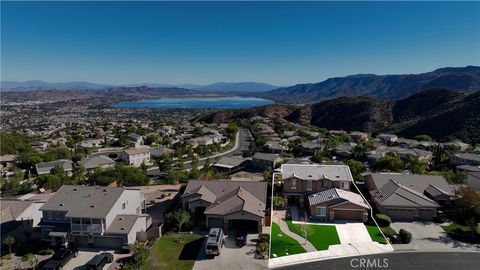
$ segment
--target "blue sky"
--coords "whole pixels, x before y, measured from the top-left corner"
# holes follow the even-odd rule
[[[321,81],[329,77],[366,73],[387,74],[420,73],[447,66],[480,65],[480,2],[283,2],[72,2],[5,2],[1,1],[1,80],[85,81],[116,84],[139,83],[204,84],[222,81],[258,81],[281,85]]]

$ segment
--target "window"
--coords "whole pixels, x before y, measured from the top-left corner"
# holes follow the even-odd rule
[[[312,191],[312,180],[307,180],[306,186],[306,190],[308,191]]]
[[[348,182],[342,181],[341,184],[341,189],[348,189],[349,187]]]
[[[328,185],[328,180],[323,180],[322,183],[322,187],[324,188],[328,188],[329,184]]]
[[[291,182],[291,188],[292,190],[296,190],[297,179],[296,181],[296,179],[292,179]]]
[[[317,207],[316,212],[317,210],[317,216],[324,217],[326,216],[326,207]]]

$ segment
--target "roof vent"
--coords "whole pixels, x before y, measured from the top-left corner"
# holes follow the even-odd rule
[[[107,189],[103,189],[103,192],[107,192]]]
[[[120,217],[119,220],[122,221],[125,219],[122,217]]]
[[[96,205],[91,205],[90,208],[94,208],[95,206]]]
[[[120,230],[122,230],[122,231],[127,229],[125,227],[121,227]]]
[[[75,188],[74,187],[73,191],[77,191],[79,189]]]
[[[340,176],[336,176],[336,178],[340,178]]]
[[[64,204],[62,203],[60,203],[59,206],[64,206]]]

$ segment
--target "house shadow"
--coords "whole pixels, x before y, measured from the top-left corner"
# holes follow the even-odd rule
[[[202,247],[204,242],[204,238],[200,238],[185,244],[178,258],[178,260],[197,260],[197,258]]]

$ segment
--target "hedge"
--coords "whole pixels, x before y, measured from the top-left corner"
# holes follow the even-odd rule
[[[407,244],[410,243],[412,236],[412,234],[408,231],[404,229],[400,229],[399,234],[401,241],[403,244]]]
[[[389,226],[391,222],[391,218],[389,216],[381,214],[376,214],[376,220],[379,226],[382,227],[387,227]]]

